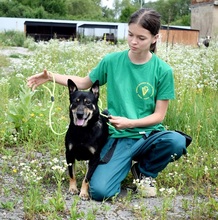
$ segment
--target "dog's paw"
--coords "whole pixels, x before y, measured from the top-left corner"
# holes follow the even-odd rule
[[[73,195],[78,195],[79,194],[79,190],[76,188],[69,188],[69,193]]]
[[[81,199],[86,201],[90,199],[89,194],[88,193],[80,192],[79,196]]]

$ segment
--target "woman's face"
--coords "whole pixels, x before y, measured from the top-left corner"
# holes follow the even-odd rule
[[[138,24],[135,24],[133,23],[129,25],[128,36],[127,40],[131,52],[135,53],[139,53],[146,52],[150,51],[150,45],[156,42],[158,37],[158,34],[154,36],[146,29],[145,29]]]

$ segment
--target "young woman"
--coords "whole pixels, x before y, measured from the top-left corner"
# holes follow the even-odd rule
[[[180,158],[186,151],[186,141],[184,136],[174,131],[166,131],[164,127],[161,123],[166,116],[169,100],[174,99],[174,82],[172,70],[170,66],[155,55],[156,44],[160,27],[160,16],[156,11],[149,9],[140,9],[131,16],[128,25],[128,41],[129,49],[121,52],[117,52],[106,55],[94,69],[84,78],[76,76],[54,74],[55,80],[58,83],[66,86],[68,78],[72,79],[77,85],[79,89],[88,89],[98,79],[101,85],[107,84],[107,102],[108,110],[111,114],[110,123],[114,126],[109,128],[110,132],[110,136],[101,153],[103,159],[108,152],[113,152],[109,160],[99,165],[95,171],[90,182],[90,195],[92,199],[101,200],[109,198],[120,193],[121,187],[121,183],[125,178],[130,170],[131,170],[135,179],[143,180],[146,185],[144,195],[151,196],[156,196],[156,189],[151,178],[156,178],[159,172],[163,170],[169,163]],[[43,73],[37,74],[28,78],[28,86],[33,89],[42,84],[53,79],[49,72],[45,70]],[[133,166],[131,161],[137,161]]]

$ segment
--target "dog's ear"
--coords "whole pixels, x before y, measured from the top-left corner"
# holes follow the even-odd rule
[[[97,98],[99,97],[99,82],[97,79],[92,86],[90,90],[94,95],[96,99]]]
[[[69,78],[67,82],[69,91],[70,95],[71,94],[76,91],[78,90],[78,89],[75,83],[70,79]]]

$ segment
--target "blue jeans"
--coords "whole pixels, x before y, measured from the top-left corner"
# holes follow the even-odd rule
[[[139,166],[140,172],[147,176],[153,177],[153,178],[157,177],[158,173],[164,169],[167,165],[169,163],[180,158],[184,154],[186,154],[186,141],[184,136],[174,131],[163,131],[155,134],[151,136],[146,139],[142,138],[140,139],[122,138],[118,139],[114,152],[111,158],[108,163],[98,165],[91,179],[90,184],[90,195],[92,199],[99,201],[109,198],[115,195],[120,193],[121,189],[121,183],[126,177],[131,168],[132,160],[135,160],[139,162]],[[101,154],[101,159],[105,155],[112,146],[115,140],[114,138],[109,138],[107,143],[103,148]]]

